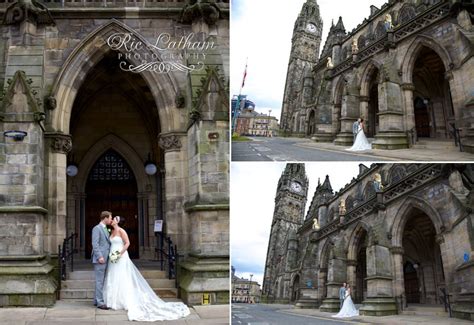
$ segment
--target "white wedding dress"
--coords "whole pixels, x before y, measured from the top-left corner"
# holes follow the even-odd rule
[[[341,309],[338,314],[331,316],[334,317],[340,318],[358,316],[359,312],[356,308],[351,298],[350,293],[346,293],[346,297],[343,303],[343,305]]]
[[[356,138],[352,147],[345,150],[354,151],[361,151],[368,150],[372,149],[372,146],[365,135],[363,130],[362,125],[359,124],[358,131]]]
[[[143,277],[130,259],[127,251],[125,251],[121,258],[115,263],[108,262],[107,270],[103,293],[106,306],[112,309],[117,310],[123,309],[128,311],[128,319],[131,321],[150,321],[173,320],[189,315],[190,311],[186,305],[180,302],[165,302],[158,297]],[[121,237],[117,236],[110,239],[111,243],[110,252],[120,251],[123,247],[124,243]]]

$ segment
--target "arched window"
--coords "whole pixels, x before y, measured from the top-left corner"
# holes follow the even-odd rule
[[[416,16],[416,12],[414,7],[412,6],[414,5],[406,4],[401,8],[401,9],[399,13],[398,20],[399,24],[402,24],[410,20]]]
[[[346,211],[350,211],[354,206],[354,198],[352,196],[348,196],[346,199],[345,203],[346,205]]]
[[[390,184],[396,183],[406,176],[407,173],[405,167],[401,166],[402,165],[399,165],[395,166],[391,169],[389,178],[390,180]]]
[[[386,29],[384,25],[384,22],[380,21],[379,22],[377,25],[375,32],[375,38],[376,40],[380,39],[384,37],[386,33]]]
[[[366,45],[366,39],[362,34],[358,39],[358,46],[359,50],[365,47]]]
[[[375,189],[373,183],[373,181],[369,181],[366,185],[364,191],[364,199],[367,200],[376,195]]]

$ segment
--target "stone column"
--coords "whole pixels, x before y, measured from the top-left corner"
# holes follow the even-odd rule
[[[404,120],[405,125],[405,129],[410,137],[410,141],[413,141],[410,136],[414,131],[414,136],[416,140],[416,128],[415,117],[414,106],[413,91],[415,90],[415,86],[410,83],[406,83],[401,85],[403,92],[403,103],[404,107],[403,110],[405,119]],[[410,143],[411,146],[415,143]]]
[[[72,148],[72,141],[70,135],[59,133],[45,133],[47,148],[47,154],[45,162],[45,191],[49,199],[47,203],[47,209],[49,213],[47,222],[48,226],[45,232],[45,250],[52,253],[57,253],[58,245],[62,245],[63,241],[66,237],[67,228],[66,223],[67,195],[66,177],[67,155]]]
[[[373,144],[373,148],[380,149],[401,149],[408,148],[408,141],[406,131],[404,128],[404,117],[401,88],[399,84],[390,81],[386,81],[379,84],[378,89],[379,96],[378,100],[379,104],[379,131],[376,135]]]
[[[318,297],[320,301],[321,301],[326,298],[327,288],[326,289],[327,282],[326,284],[327,276],[327,268],[320,268],[318,274]]]
[[[189,238],[189,226],[187,225],[186,214],[184,206],[188,184],[187,150],[185,149],[187,140],[186,134],[175,132],[173,133],[160,134],[159,139],[159,145],[164,151],[164,203],[164,229],[178,247],[179,254],[188,253],[192,248]],[[150,209],[158,210],[158,202],[151,200]]]
[[[404,304],[406,298],[405,295],[404,278],[403,261],[403,257],[404,251],[403,247],[394,246],[389,249],[392,255],[393,280],[392,284],[394,297],[395,297],[397,301],[399,306],[398,305],[399,311],[402,307],[401,304]]]
[[[368,118],[369,110],[369,104],[370,98],[367,96],[360,96],[359,101],[360,99],[360,117],[361,117],[365,120],[369,119]]]
[[[465,121],[464,126],[465,131],[464,134],[464,138],[462,139],[463,147],[465,151],[470,153],[474,153],[474,96],[470,97],[464,105],[463,113],[464,111],[463,117]]]
[[[353,299],[356,295],[356,291],[359,290],[363,290],[363,288],[357,288],[356,285],[356,272],[357,260],[347,260],[347,283],[353,288],[352,293],[352,295]]]
[[[392,285],[393,277],[391,270],[392,266],[390,252],[388,248],[377,244],[367,247],[367,298],[360,309],[360,315],[381,316],[397,314],[397,308],[393,293]]]
[[[336,137],[335,144],[345,146],[350,146],[354,143],[354,138],[352,128],[354,123],[360,116],[360,107],[359,96],[355,95],[347,95],[343,96],[341,112],[341,128],[340,132]]]
[[[343,283],[347,281],[347,271],[346,260],[339,258],[332,258],[329,262],[328,270],[328,274],[327,293],[326,299],[323,300],[320,310],[326,312],[338,312],[340,308],[339,289]]]

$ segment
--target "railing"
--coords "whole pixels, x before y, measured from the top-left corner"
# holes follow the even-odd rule
[[[461,133],[460,135],[461,129],[457,128],[456,128],[454,123],[449,123],[451,130],[450,129],[450,133],[454,138],[456,147],[457,146],[459,146],[460,152],[463,152],[463,147],[461,141]]]
[[[59,270],[58,289],[58,293],[61,288],[61,281],[66,280],[66,276],[68,261],[71,273],[74,267],[74,254],[78,252],[75,246],[75,240],[77,237],[77,233],[72,233],[71,235],[63,240],[63,245],[58,245],[58,260]]]
[[[448,312],[450,319],[452,316],[451,305],[449,297],[450,297],[449,293],[448,295],[445,288],[440,288],[440,290],[442,294],[440,297],[441,302],[444,304],[445,310],[446,311]]]
[[[177,267],[179,256],[177,249],[177,245],[174,244],[169,236],[166,236],[162,233],[156,233],[157,237],[157,245],[155,249],[157,260],[160,264],[160,270],[164,271],[165,270],[167,271],[169,279],[175,279],[177,284],[178,280],[177,271]]]

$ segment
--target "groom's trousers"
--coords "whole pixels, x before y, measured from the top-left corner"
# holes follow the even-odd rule
[[[344,299],[340,299],[340,306],[341,310],[344,302]]]
[[[92,265],[94,265],[95,281],[95,304],[96,302],[98,307],[99,306],[105,305],[105,304],[103,296],[103,291],[105,276],[106,268],[107,264],[106,263],[102,264],[96,263]]]

